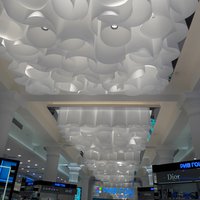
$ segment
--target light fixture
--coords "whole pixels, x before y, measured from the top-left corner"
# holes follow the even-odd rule
[[[26,161],[30,163],[32,161],[30,160]]]
[[[41,27],[42,30],[46,31],[50,30],[46,27],[45,26]]]
[[[137,145],[136,144],[134,137],[132,137],[129,143],[129,144],[133,145]]]
[[[5,149],[8,151],[11,151],[11,149],[9,148]]]
[[[18,154],[18,157],[22,157],[22,155]]]
[[[27,168],[30,168],[30,166],[27,166]]]
[[[179,57],[180,53],[178,43],[186,38],[188,30],[184,20],[193,14],[198,6],[198,0],[190,0],[174,1],[166,0],[165,4],[162,4],[158,1],[137,0],[134,4],[128,0],[95,0],[99,3],[94,4],[90,4],[88,0],[81,0],[78,4],[63,0],[57,1],[51,1],[51,7],[46,0],[38,1],[39,6],[35,6],[35,3],[27,3],[24,0],[14,1],[11,5],[10,0],[6,0],[2,6],[2,11],[8,15],[1,15],[0,20],[4,21],[5,26],[0,26],[0,40],[9,59],[14,59],[8,68],[14,73],[16,82],[24,87],[26,92],[36,95],[48,94],[52,95],[63,94],[103,95],[118,94],[118,93],[129,96],[159,94],[165,89],[169,82],[168,77],[174,71],[171,62]],[[90,49],[80,56],[81,48],[88,48],[87,44],[91,42]],[[24,69],[24,64],[31,65],[35,60],[33,69]],[[153,69],[146,69],[145,64],[151,64],[156,67]],[[152,42],[156,39],[166,41],[165,43],[157,42]],[[59,34],[57,34],[57,28],[55,21],[59,24]],[[45,49],[48,53],[41,54],[41,49]],[[69,21],[76,20],[76,26]],[[70,52],[66,58],[64,52]],[[60,1],[65,2],[60,6]],[[116,34],[112,32],[117,29]],[[155,53],[154,49],[160,51]],[[88,52],[95,52],[92,55]],[[156,13],[159,8],[159,14]],[[121,73],[123,68],[124,73]]]
[[[33,173],[33,176],[35,176],[35,173]]]
[[[35,164],[36,168],[38,165],[39,164]]]
[[[21,170],[24,170],[24,168],[21,168]]]
[[[41,169],[44,170],[44,168]]]
[[[27,174],[28,173],[31,171],[27,170]]]
[[[118,29],[118,25],[114,24],[110,26],[112,27],[111,28],[114,30]]]

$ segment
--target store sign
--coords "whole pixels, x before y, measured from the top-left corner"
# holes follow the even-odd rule
[[[170,180],[175,181],[180,180],[180,175],[175,174],[171,173],[169,174],[167,174],[167,180],[172,181]]]
[[[196,169],[192,168],[194,169],[186,170],[177,170],[173,172],[169,171],[170,172],[163,171],[165,172],[159,172],[155,174],[156,176],[156,178],[154,178],[154,183],[157,184],[173,183],[188,182],[200,181],[200,170]]]
[[[196,168],[200,168],[200,161],[195,162],[194,160],[194,162],[190,162],[182,163],[180,165],[180,169],[189,169]]]

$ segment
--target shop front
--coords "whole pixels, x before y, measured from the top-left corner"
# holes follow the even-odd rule
[[[192,161],[191,161],[175,163],[160,165],[153,165],[153,172],[154,184],[155,192],[154,190],[155,199],[163,200],[166,199],[174,199],[178,200],[193,199],[200,199],[200,160],[194,160]]]

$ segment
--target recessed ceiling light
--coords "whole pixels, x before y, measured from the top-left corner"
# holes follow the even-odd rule
[[[8,151],[11,151],[11,149],[9,148],[5,149]]]
[[[27,168],[30,168],[30,166],[27,166]]]
[[[40,175],[39,178],[42,178]]]
[[[18,157],[22,157],[22,155],[18,154]]]
[[[44,168],[41,169],[44,170]]]
[[[197,158],[194,158],[194,160],[197,160]]]
[[[41,27],[42,30],[46,31],[50,30],[46,27],[45,26]]]
[[[153,12],[151,16],[153,18],[155,18],[155,14]]]
[[[29,160],[26,162],[31,162],[31,160]]]
[[[27,173],[29,173],[29,170],[27,170]]]
[[[35,176],[35,173],[33,173],[33,176]]]
[[[21,168],[21,170],[24,170],[24,168]]]
[[[118,29],[118,26],[116,24],[112,24],[114,25],[111,25],[111,28],[114,30]]]
[[[20,164],[23,164],[23,162],[20,162]]]
[[[38,164],[35,164],[35,166],[38,166]]]

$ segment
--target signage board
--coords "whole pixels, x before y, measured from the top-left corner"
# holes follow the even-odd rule
[[[191,160],[193,161],[182,162],[172,163],[160,165],[154,165],[152,166],[153,172],[154,173],[166,171],[184,170],[196,169],[200,169],[200,160]]]
[[[195,182],[200,181],[200,169],[191,169],[189,170],[183,170],[169,171],[159,172],[155,174],[154,175],[154,184],[160,184],[173,183],[190,182]]]

